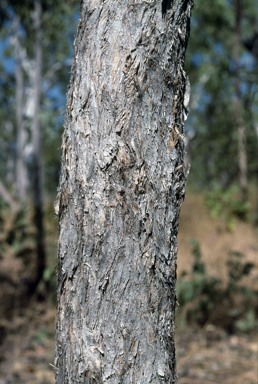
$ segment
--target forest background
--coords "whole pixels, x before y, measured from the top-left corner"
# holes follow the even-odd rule
[[[185,382],[221,382],[218,375],[223,369],[235,373],[227,382],[237,383],[239,364],[221,369],[219,361],[214,369],[209,365],[218,355],[217,350],[225,340],[236,361],[240,352],[246,351],[246,364],[242,358],[241,374],[255,372],[248,365],[257,352],[251,341],[257,329],[258,306],[257,301],[258,284],[257,245],[258,211],[258,84],[258,0],[196,0],[191,22],[191,35],[186,57],[185,69],[191,84],[190,114],[185,126],[187,146],[187,163],[191,164],[185,201],[182,210],[179,232],[178,275],[177,292],[179,306],[177,310],[179,374]],[[69,81],[73,52],[72,48],[79,16],[79,2],[74,0],[60,1],[46,0],[8,1],[0,0],[0,195],[0,377],[1,383],[52,383],[54,375],[49,363],[53,364],[56,276],[55,272],[58,220],[54,214],[54,203],[57,191],[61,154],[61,140],[67,88]],[[207,360],[193,360],[198,354],[193,348],[202,349]],[[240,382],[254,383],[253,375],[243,381],[243,375]],[[207,362],[208,349],[213,354]]]

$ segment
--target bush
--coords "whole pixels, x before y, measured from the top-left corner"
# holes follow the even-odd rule
[[[206,193],[205,199],[205,203],[212,217],[224,217],[228,230],[230,231],[234,230],[236,224],[238,219],[246,221],[249,219],[250,207],[250,202],[244,202],[238,198],[239,194],[239,188],[235,186],[231,186],[231,187],[225,190],[217,188],[210,192]]]
[[[228,262],[227,260],[228,276],[226,284],[219,278],[212,276],[208,276],[206,272],[206,266],[202,260],[200,246],[196,240],[192,240],[192,252],[194,259],[191,274],[184,273],[178,278],[176,290],[177,290],[177,299],[180,306],[178,310],[178,316],[181,322],[185,320],[189,323],[196,323],[200,326],[210,323],[221,327],[225,329],[229,332],[233,332],[237,330],[253,330],[258,324],[255,315],[258,308],[256,299],[258,292],[246,286],[240,284],[244,276],[248,276],[254,266],[252,263],[244,261],[244,255],[238,252],[230,252]]]

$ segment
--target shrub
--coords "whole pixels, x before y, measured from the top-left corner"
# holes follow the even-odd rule
[[[195,240],[191,240],[192,252],[194,259],[191,274],[185,272],[178,278],[177,285],[177,299],[180,306],[178,312],[179,320],[196,323],[200,326],[210,323],[221,327],[225,329],[229,332],[233,332],[237,330],[253,330],[257,325],[255,314],[258,308],[256,299],[258,292],[249,287],[240,284],[244,276],[248,276],[254,266],[252,263],[244,261],[244,254],[233,251],[229,253],[229,257],[227,262],[228,276],[226,284],[220,278],[207,275],[205,263],[203,262],[199,243]]]

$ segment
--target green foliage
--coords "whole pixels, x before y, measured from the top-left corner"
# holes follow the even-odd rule
[[[1,233],[2,231],[0,242],[0,258],[2,258],[5,252],[9,249],[13,256],[22,258],[25,266],[29,264],[32,256],[35,252],[36,247],[35,242],[35,235],[32,227],[29,221],[28,216],[28,211],[26,207],[22,207],[17,212],[13,213],[10,212],[9,208],[5,207],[2,211],[3,214],[1,222]]]
[[[253,330],[257,325],[257,320],[255,316],[255,312],[253,309],[249,309],[249,310],[242,319],[236,321],[235,324],[238,329],[244,332]]]
[[[30,223],[29,224],[27,208],[23,207],[14,215],[11,225],[8,230],[6,236],[6,242],[12,246],[13,253],[15,257],[19,257],[23,258],[25,265],[28,265],[30,261],[32,256],[35,252],[36,248],[35,235]]]
[[[50,330],[49,328],[42,328],[38,330],[37,331],[34,336],[33,342],[32,343],[34,346],[39,345],[44,345],[44,341],[45,343],[46,339],[50,339],[52,340],[54,335],[53,334]]]
[[[238,148],[237,126],[234,108],[236,74],[234,61],[235,37],[234,26],[236,17],[235,12],[235,1],[219,0],[208,0],[204,2],[200,0],[196,0],[191,22],[191,35],[186,55],[186,71],[189,76],[192,87],[189,118],[186,123],[186,130],[189,134],[189,145],[188,152],[190,156],[191,170],[189,177],[189,184],[196,189],[211,188],[214,183],[219,184],[222,188],[226,188],[239,181]],[[257,59],[247,48],[243,42],[240,48],[240,63],[239,67],[241,82],[241,113],[243,117],[246,138],[245,142],[248,167],[248,178],[254,181],[257,177],[257,164],[258,138],[255,132],[255,126],[258,116],[258,73]],[[257,0],[248,0],[243,3],[241,18],[241,40],[244,41],[255,34],[255,23],[258,13]]]
[[[216,218],[221,216],[224,217],[228,230],[233,231],[238,219],[242,220],[247,221],[249,217],[250,207],[250,203],[241,201],[238,197],[239,193],[239,188],[235,186],[231,186],[230,188],[225,189],[217,188],[213,190],[206,193],[205,202],[206,206],[209,210],[212,217]]]
[[[201,260],[201,252],[199,243],[194,239],[191,240],[192,249],[192,253],[194,257],[193,272],[197,274],[205,274],[205,265]]]
[[[213,323],[224,328],[228,331],[239,330],[253,330],[258,324],[257,319],[255,319],[255,313],[258,309],[256,298],[258,292],[249,287],[241,286],[240,283],[244,276],[248,276],[254,266],[252,263],[243,261],[244,255],[238,252],[230,252],[227,263],[228,273],[228,279],[226,285],[221,278],[208,275],[204,264],[201,259],[201,253],[199,244],[196,240],[192,240],[192,252],[194,257],[194,261],[191,274],[184,273],[178,279],[176,288],[177,290],[177,299],[180,305],[178,316],[182,319],[183,315],[188,322],[195,322],[202,326],[207,323]]]

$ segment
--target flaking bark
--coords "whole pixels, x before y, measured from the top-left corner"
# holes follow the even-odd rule
[[[78,31],[74,46],[74,57],[69,91],[67,97],[67,110],[63,143],[62,167],[56,209],[59,213],[58,274],[58,310],[56,326],[56,384],[75,383],[177,383],[174,333],[175,291],[178,220],[181,204],[185,194],[186,172],[184,164],[185,152],[184,123],[187,113],[190,89],[183,67],[189,31],[189,24],[192,1],[178,0],[169,2],[171,7],[160,0],[138,1],[102,1],[82,1]]]

